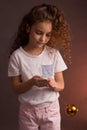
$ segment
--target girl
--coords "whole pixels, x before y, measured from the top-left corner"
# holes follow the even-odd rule
[[[68,48],[70,42],[70,38],[68,28],[68,26],[66,22],[63,14],[56,6],[43,4],[44,5],[40,5],[36,6],[32,9],[30,11],[27,15],[25,15],[18,29],[18,31],[12,47],[10,52],[10,56],[8,68],[8,74],[11,78],[13,89],[18,95],[18,99],[20,103],[19,114],[19,130],[60,130],[60,124],[61,119],[60,114],[60,110],[58,98],[59,98],[59,92],[64,89],[64,82],[62,70],[63,71],[67,69],[67,67],[61,55],[58,50],[60,46],[65,49],[64,53],[66,57],[67,56]]]

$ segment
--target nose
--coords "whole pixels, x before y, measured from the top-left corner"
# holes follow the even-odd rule
[[[45,35],[41,35],[40,40],[40,41],[45,42],[46,40],[46,36]]]

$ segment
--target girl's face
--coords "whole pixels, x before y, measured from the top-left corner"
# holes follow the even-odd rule
[[[40,22],[33,25],[31,27],[28,31],[29,31],[29,44],[28,45],[35,48],[42,48],[47,42],[48,44],[49,39],[50,40],[52,32],[52,23],[47,21],[45,22]]]

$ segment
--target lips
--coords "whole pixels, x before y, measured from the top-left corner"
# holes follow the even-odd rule
[[[42,44],[42,45],[46,43],[38,42],[38,44]]]
[[[45,45],[45,43],[39,42],[38,41],[38,45]]]

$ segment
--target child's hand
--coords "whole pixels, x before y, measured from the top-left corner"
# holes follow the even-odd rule
[[[48,86],[52,88],[55,88],[57,85],[56,81],[54,80],[56,79],[50,78],[47,79],[48,82]]]
[[[34,82],[35,85],[39,87],[47,86],[48,82],[47,80],[41,77],[36,75],[37,76],[35,76],[32,78]]]

